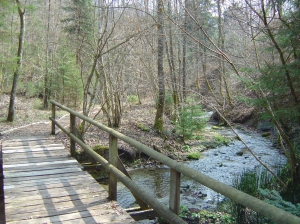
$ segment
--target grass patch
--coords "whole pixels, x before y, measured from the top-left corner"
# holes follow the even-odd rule
[[[43,109],[43,105],[42,100],[41,100],[38,98],[36,98],[33,103],[33,108],[39,110]]]
[[[258,172],[260,171],[244,171],[240,176],[233,180],[233,187],[237,189],[255,197],[259,197],[259,188],[275,189],[276,185],[273,176],[266,171]],[[229,199],[225,199],[225,200],[218,204],[218,211],[225,212],[231,214],[232,220],[236,221],[233,223],[273,223],[266,218],[260,215],[254,211],[239,204]]]
[[[98,154],[102,156],[106,153],[107,150],[109,150],[109,147],[108,146],[100,145],[96,145],[91,148]]]
[[[150,132],[150,128],[149,128],[143,124],[139,123],[136,125],[136,126],[143,131]]]
[[[139,99],[137,95],[129,95],[128,94],[127,99],[131,105],[134,105],[139,103]]]
[[[187,155],[187,159],[194,160],[198,160],[200,157],[200,153],[198,152],[192,152],[194,153],[190,153]]]
[[[205,148],[210,149],[220,147],[224,145],[228,146],[231,141],[231,139],[229,138],[227,138],[217,133],[215,133],[212,139],[207,140],[203,142],[202,143],[202,144]]]

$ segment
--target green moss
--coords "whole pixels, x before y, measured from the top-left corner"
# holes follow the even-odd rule
[[[79,149],[76,149],[75,152],[75,157],[80,163],[83,162],[90,160],[88,158],[88,157],[84,151]]]
[[[161,118],[159,119],[155,119],[155,121],[154,128],[160,133],[164,132],[163,131],[163,119]]]
[[[149,132],[150,130],[150,128],[149,128],[143,124],[139,123],[138,122],[137,127],[143,131],[145,131]]]
[[[212,129],[217,130],[224,130],[225,128],[224,127],[216,126],[212,126]]]
[[[78,129],[79,133],[83,133],[83,131],[84,127],[83,122],[81,122],[78,127]]]
[[[192,152],[194,153],[190,153],[187,155],[187,159],[196,160],[198,160],[200,157],[200,153],[198,152]]]
[[[100,178],[104,178],[108,176],[108,172],[104,170],[104,171],[103,171],[92,170],[88,171],[91,176],[95,179],[96,179],[96,180]]]
[[[231,140],[230,138],[227,138],[217,133],[215,133],[212,139],[207,140],[203,142],[202,143],[203,146],[208,149],[215,148],[225,145],[228,146]]]
[[[262,137],[269,137],[270,135],[270,133],[268,132],[263,132],[262,135]]]
[[[104,155],[107,150],[109,150],[109,147],[107,146],[100,145],[96,145],[92,147],[93,150],[100,155]]]

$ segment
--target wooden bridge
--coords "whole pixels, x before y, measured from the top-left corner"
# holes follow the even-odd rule
[[[5,206],[5,217],[2,215],[2,224],[6,218],[6,223],[28,223],[32,224],[37,223],[121,223],[135,223],[131,216],[126,213],[124,209],[119,206],[116,201],[109,201],[108,194],[86,171],[83,171],[79,163],[71,157],[69,151],[65,149],[61,143],[55,142],[55,138],[33,138],[31,139],[18,139],[3,141],[2,146]]]
[[[136,223],[129,214],[116,203],[117,193],[117,180],[122,182],[132,193],[143,212],[148,211],[162,217],[170,223],[175,224],[187,223],[179,217],[181,175],[188,177],[240,204],[278,223],[300,224],[300,218],[229,186],[224,184],[173,160],[145,145],[87,117],[52,100],[51,134],[55,134],[55,126],[59,127],[70,139],[70,151],[66,150],[61,143],[55,142],[54,138],[19,139],[9,140],[2,142],[3,173],[4,179],[0,178],[4,187],[4,196],[5,206],[1,205],[2,217],[0,215],[0,223],[16,223],[90,223]],[[147,192],[143,187],[138,185],[132,180],[119,160],[117,146],[118,138],[170,168],[170,177],[169,208]],[[77,137],[76,118],[79,118],[104,131],[109,135],[109,161],[99,155]],[[87,172],[82,170],[80,165],[74,159],[76,143],[95,161],[109,172],[109,190],[108,194]],[[66,130],[55,118],[55,106],[70,113],[70,130]]]

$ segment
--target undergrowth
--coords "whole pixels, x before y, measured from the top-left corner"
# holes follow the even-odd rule
[[[256,197],[268,203],[295,215],[300,216],[300,204],[295,205],[290,202],[285,201],[280,195],[279,191],[278,186],[273,176],[265,170],[258,170],[256,171],[245,171],[238,177],[233,181],[233,187],[255,197]],[[225,200],[218,204],[218,211],[225,211],[231,214],[231,220],[235,223],[274,223],[273,221],[259,214],[252,210],[229,199],[225,199]]]

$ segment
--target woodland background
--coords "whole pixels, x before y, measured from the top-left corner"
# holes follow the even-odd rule
[[[189,97],[193,96],[197,100],[193,103],[217,112],[220,123],[241,122],[252,120],[252,126],[259,119],[273,122],[277,140],[288,159],[288,177],[285,184],[293,189],[292,202],[299,202],[300,170],[299,166],[300,120],[300,60],[300,13],[298,0],[244,0],[239,1],[203,0],[142,1],[120,0],[0,0],[0,86],[1,106],[8,107],[8,114],[1,114],[1,120],[13,121],[18,103],[16,96],[21,95],[27,98],[41,98],[42,102],[41,108],[48,109],[50,98],[72,108],[81,110],[88,116],[95,105],[100,106],[99,113],[104,115],[103,122],[113,127],[121,126],[124,106],[128,102],[137,100],[141,103],[150,98],[156,102],[156,115],[153,125],[159,132],[163,132],[164,116],[168,117],[175,122],[185,104],[190,104]],[[81,130],[83,134],[86,128],[83,123]]]

